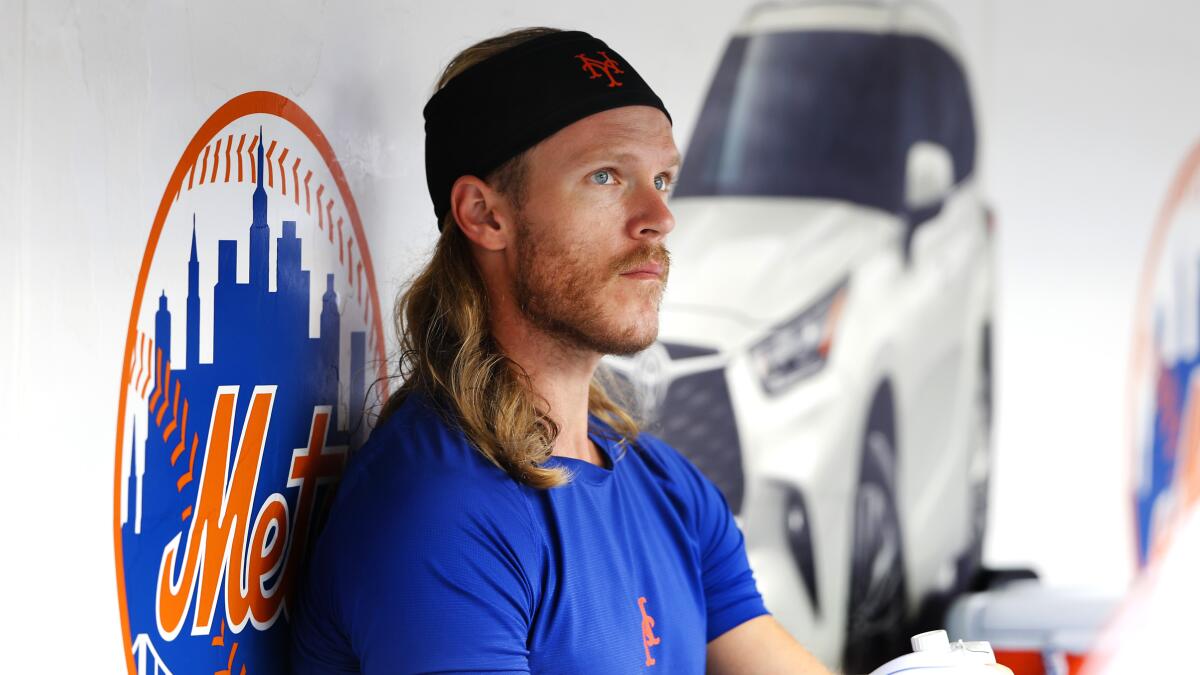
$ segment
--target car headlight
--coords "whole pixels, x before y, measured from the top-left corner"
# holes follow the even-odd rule
[[[818,372],[827,359],[846,294],[847,284],[845,280],[828,293],[795,317],[776,327],[764,338],[750,348],[751,363],[768,395],[777,395],[796,383]]]

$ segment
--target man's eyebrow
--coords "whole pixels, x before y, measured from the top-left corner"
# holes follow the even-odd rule
[[[622,152],[596,151],[581,156],[578,161],[582,164],[588,163],[602,159],[611,159],[624,162],[631,161],[638,161],[640,157],[630,152]],[[669,158],[667,168],[671,168],[678,167],[681,163],[681,156],[678,152],[674,152]]]

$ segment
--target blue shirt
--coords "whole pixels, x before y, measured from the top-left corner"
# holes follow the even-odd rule
[[[635,446],[618,446],[610,429],[592,415],[590,435],[604,454],[606,467],[555,455],[546,465],[566,466],[575,474],[570,485],[541,491],[522,485],[482,457],[456,425],[447,425],[420,395],[410,396],[351,459],[326,525],[313,551],[306,583],[298,591],[293,620],[293,667],[296,673],[499,672],[526,673],[704,673],[707,643],[742,622],[767,613],[747,561],[743,538],[720,491],[687,460],[659,439],[643,433]]]

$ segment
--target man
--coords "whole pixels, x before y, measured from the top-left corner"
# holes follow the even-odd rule
[[[529,28],[482,42],[460,53],[449,65],[425,110],[427,180],[442,233],[431,260],[397,302],[403,385],[387,404],[372,437],[350,461],[295,610],[293,665],[298,672],[500,672],[825,673],[824,669],[767,614],[748,565],[741,534],[720,492],[679,453],[638,428],[594,379],[603,354],[635,354],[655,341],[659,303],[670,268],[665,239],[675,225],[665,199],[680,162],[664,104],[619,54],[586,33]]]

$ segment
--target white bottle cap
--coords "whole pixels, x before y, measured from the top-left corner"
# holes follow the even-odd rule
[[[947,632],[944,630],[935,630],[916,635],[911,638],[911,642],[914,652],[950,652],[950,645]]]

